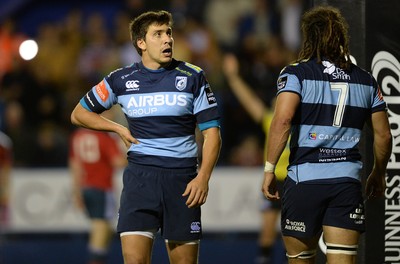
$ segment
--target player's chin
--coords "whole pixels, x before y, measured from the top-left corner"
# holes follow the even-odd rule
[[[172,56],[164,56],[161,60],[164,64],[169,63],[172,61]]]
[[[165,67],[169,65],[172,61],[172,57],[170,58],[163,57],[165,58],[161,58],[159,63],[160,63],[161,66]]]

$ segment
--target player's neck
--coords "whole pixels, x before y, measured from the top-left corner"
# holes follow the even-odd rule
[[[147,69],[154,70],[158,70],[162,68],[167,68],[172,62],[172,60],[164,63],[160,62],[144,57],[142,57],[142,62],[143,66],[147,68]]]

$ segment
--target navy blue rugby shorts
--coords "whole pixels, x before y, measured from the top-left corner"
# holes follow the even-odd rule
[[[361,183],[355,181],[330,184],[320,184],[298,183],[287,177],[284,184],[284,190],[282,201],[281,228],[283,236],[290,236],[302,238],[310,238],[320,234],[322,230],[323,225],[336,227],[359,231],[361,233],[365,231],[365,214]]]
[[[94,188],[85,188],[82,193],[84,202],[86,209],[88,215],[90,219],[100,219],[111,220],[115,218],[116,210],[116,206],[114,198],[112,191],[105,191],[100,189]]]
[[[130,162],[123,174],[123,189],[121,195],[119,214],[117,229],[117,233],[137,231],[161,230],[161,235],[166,239],[180,241],[188,241],[200,239],[202,234],[201,223],[201,208],[188,208],[186,204],[187,197],[182,196],[188,183],[197,176],[196,168],[169,169],[135,164]]]

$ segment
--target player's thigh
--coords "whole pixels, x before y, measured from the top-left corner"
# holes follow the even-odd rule
[[[316,236],[311,238],[298,238],[290,236],[283,236],[283,239],[287,253],[287,255],[291,256],[295,256],[303,253],[304,252],[312,252],[316,250],[319,238],[320,237]]]
[[[121,235],[121,240],[122,252],[125,264],[151,264],[151,256],[153,244],[153,239],[147,236],[141,235]]]
[[[346,182],[344,183],[339,183],[331,186],[331,198],[327,207],[322,224],[324,226],[341,228],[344,230],[354,230],[361,233],[365,231],[365,215],[364,202],[362,194],[361,182]]]
[[[166,241],[166,246],[169,258],[171,264],[197,264],[198,262],[199,250],[199,240],[194,240],[192,241],[181,242],[173,241]]]
[[[358,248],[358,243],[360,234],[359,231],[329,226],[323,226],[323,237],[327,247],[326,253],[328,263],[333,264],[349,264],[356,263],[357,252]]]
[[[360,234],[359,232],[355,230],[351,230],[337,227],[329,226],[323,226],[323,235],[325,243],[331,243],[338,244],[351,245],[358,244]]]
[[[193,170],[176,170],[164,173],[162,182],[163,194],[163,218],[161,232],[164,239],[168,239],[170,241],[192,241],[200,239],[202,235],[201,216],[201,207],[188,208],[186,204],[187,197],[182,196],[189,182],[196,177],[197,173]]]
[[[123,188],[120,199],[120,205],[118,217],[117,232],[122,233],[137,231],[158,230],[161,224],[160,215],[164,214],[160,206],[162,193],[157,182],[158,178],[162,176],[150,166],[144,166],[131,163],[125,170],[123,176]]]

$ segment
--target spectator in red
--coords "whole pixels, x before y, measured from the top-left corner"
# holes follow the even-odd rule
[[[71,135],[70,141],[69,166],[73,180],[73,195],[74,201],[77,207],[85,211],[91,221],[91,228],[89,236],[89,264],[105,264],[113,232],[109,221],[116,218],[116,212],[113,189],[113,176],[116,169],[121,168],[126,165],[127,160],[118,141],[120,139],[109,133],[81,128],[77,128]]]
[[[8,222],[8,217],[10,189],[10,176],[12,165],[12,141],[7,135],[0,131],[0,226],[5,227]]]
[[[13,65],[17,57],[19,60],[19,47],[25,38],[22,34],[15,33],[15,26],[13,20],[7,20],[0,24],[0,59],[1,57],[0,64],[0,81],[4,74],[13,71]]]

